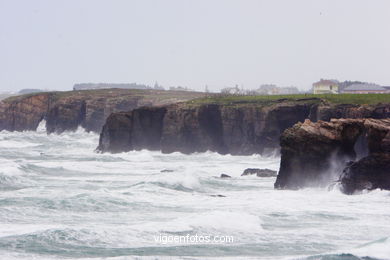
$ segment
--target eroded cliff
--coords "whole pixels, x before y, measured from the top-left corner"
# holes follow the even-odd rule
[[[302,122],[308,118],[314,121],[323,119],[327,121],[329,117],[347,117],[356,118],[373,117],[380,118],[387,117],[390,112],[390,105],[335,105],[318,98],[291,98],[274,100],[269,99],[258,100],[223,102],[196,102],[192,101],[178,104],[158,107],[142,107],[126,113],[112,113],[103,128],[100,138],[98,150],[105,152],[119,152],[142,149],[159,150],[165,153],[178,152],[187,153],[213,151],[223,154],[247,155],[257,153],[263,154],[279,148],[279,137],[283,131],[298,122]]]
[[[390,188],[390,119],[370,119],[333,119],[329,122],[319,121],[315,123],[307,120],[303,123],[298,123],[284,132],[281,137],[281,161],[279,173],[274,188],[293,189],[308,187],[326,186],[334,182],[341,181],[343,191],[352,194],[355,190],[381,188]]]
[[[41,121],[45,119],[48,133],[60,133],[67,130],[76,130],[80,125],[88,131],[100,132],[108,116],[113,112],[128,111],[138,107],[147,105],[151,106],[156,105],[161,105],[184,101],[203,96],[203,93],[182,91],[142,90],[112,89],[104,89],[100,90],[73,91],[61,92],[51,92],[11,97],[0,102],[0,130],[16,131],[35,130]]]

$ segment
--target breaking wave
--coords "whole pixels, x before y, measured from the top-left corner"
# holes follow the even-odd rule
[[[0,259],[140,259],[169,259],[173,256],[184,259],[312,259],[387,259],[389,255],[390,213],[387,206],[390,198],[390,191],[378,191],[348,197],[335,189],[306,189],[298,191],[273,190],[274,178],[258,178],[254,176],[240,176],[245,168],[269,168],[277,171],[280,162],[278,157],[244,156],[221,155],[210,152],[187,155],[179,153],[165,154],[143,150],[117,154],[101,154],[93,152],[98,142],[98,135],[79,129],[75,132],[66,132],[59,135],[46,135],[43,121],[36,132],[0,132]],[[160,234],[166,235],[203,234],[233,236],[235,242],[231,244],[162,245],[152,238]],[[218,178],[222,173],[230,175],[229,179]]]

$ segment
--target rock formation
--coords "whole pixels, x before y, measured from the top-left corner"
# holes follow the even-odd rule
[[[80,125],[88,131],[100,132],[103,125],[107,117],[113,112],[126,111],[142,106],[161,105],[184,101],[203,96],[205,94],[198,92],[177,91],[145,90],[109,89],[103,89],[99,90],[74,91],[62,92],[50,92],[11,97],[0,102],[0,130],[16,131],[35,130],[39,124],[41,120],[46,119],[47,133],[60,133],[67,130],[76,130]]]
[[[142,149],[157,150],[167,153],[178,151],[183,153],[204,152],[209,150],[224,154],[228,153],[235,154],[245,154],[262,153],[267,147],[272,149],[278,146],[278,138],[283,130],[298,121],[303,120],[309,116],[313,103],[303,101],[294,103],[290,102],[278,102],[265,106],[257,104],[245,104],[237,106],[210,104],[200,104],[184,103],[158,107],[145,107],[124,113],[113,113],[107,120],[101,134],[99,149],[104,152],[117,152]]]
[[[295,189],[305,187],[324,186],[338,180],[344,168],[344,173],[340,180],[346,193],[350,193],[356,190],[364,188],[387,188],[390,180],[390,167],[388,158],[390,150],[390,119],[373,119],[331,119],[330,122],[320,121],[316,123],[307,120],[303,123],[298,123],[284,132],[280,138],[281,150],[281,161],[279,173],[274,188],[282,188]],[[381,184],[383,180],[388,180],[386,185]],[[357,160],[357,162],[349,162]]]
[[[384,105],[332,105],[317,98],[309,98],[305,99],[284,99],[271,101],[235,102],[216,103],[210,102],[189,102],[157,107],[142,107],[129,112],[111,114],[102,130],[98,150],[105,152],[121,152],[140,149],[159,150],[165,153],[178,152],[187,153],[213,151],[223,154],[246,155],[257,153],[263,154],[279,148],[279,138],[283,131],[298,122],[302,122],[308,118],[314,121],[322,119],[329,120],[328,116],[358,118],[369,117],[382,118],[387,116],[390,112],[390,104]]]
[[[276,177],[277,175],[277,171],[272,170],[265,168],[267,169],[252,168],[248,168],[244,170],[244,172],[240,175],[243,176],[251,175],[255,175],[258,177]]]
[[[353,162],[345,168],[340,178],[342,191],[347,194],[352,194],[355,192],[363,190],[382,189],[390,190],[390,152],[386,153],[376,153],[368,156],[361,159],[356,162]]]
[[[231,176],[226,174],[222,174],[221,173],[220,178],[231,178]]]

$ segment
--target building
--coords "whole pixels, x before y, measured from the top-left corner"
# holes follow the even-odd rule
[[[74,85],[73,88],[74,91],[83,90],[105,89],[117,88],[122,89],[152,89],[151,87],[143,84],[131,83],[80,83]]]
[[[390,93],[390,86],[388,87],[370,83],[364,83],[362,84],[353,84],[347,87],[343,90],[343,93],[358,94],[378,93],[382,94],[386,93]]]
[[[297,87],[292,87],[294,86],[288,87],[279,87],[275,85],[271,84],[263,84],[257,89],[250,92],[253,92],[254,94],[261,95],[284,95],[295,94],[299,94],[299,91]]]
[[[177,86],[170,86],[169,89],[169,91],[194,91],[194,90],[187,88],[189,87]]]
[[[314,83],[313,86],[313,93],[316,94],[338,94],[339,92],[339,88],[338,81],[334,80],[326,80],[322,79],[319,81]]]

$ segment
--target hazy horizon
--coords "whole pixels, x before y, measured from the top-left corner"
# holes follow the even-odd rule
[[[26,88],[35,88],[57,90],[69,90],[77,83],[98,82],[115,83],[138,83],[152,85],[156,82],[166,87],[179,85],[202,91],[206,84],[211,91],[237,84],[247,89],[257,88],[260,84],[275,84],[281,86],[295,86],[303,90],[310,88],[312,83],[322,78],[373,82],[383,85],[390,85],[390,1],[334,1],[312,1],[308,0],[288,1],[221,0],[209,1],[170,0],[162,1],[101,1],[93,0],[73,1],[60,1],[38,0],[34,1],[10,0],[0,0],[0,91],[15,91]]]

